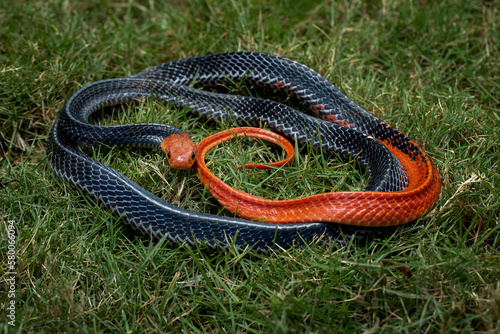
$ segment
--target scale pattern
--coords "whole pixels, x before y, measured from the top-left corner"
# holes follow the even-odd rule
[[[309,242],[322,236],[328,239],[337,239],[341,232],[339,225],[319,222],[283,224],[265,223],[199,213],[182,209],[165,202],[115,170],[89,157],[81,150],[80,145],[117,145],[159,148],[163,139],[174,133],[182,133],[179,129],[163,124],[134,124],[114,126],[99,126],[90,124],[88,120],[92,113],[105,107],[127,103],[146,98],[154,98],[183,107],[189,107],[192,112],[220,120],[231,120],[243,125],[258,126],[265,123],[282,135],[303,144],[310,143],[328,153],[335,152],[348,156],[355,156],[370,172],[370,180],[363,192],[352,192],[364,196],[373,203],[404,195],[407,206],[420,208],[418,213],[407,216],[398,209],[374,213],[373,223],[360,225],[376,226],[377,219],[388,215],[398,217],[394,222],[386,225],[402,224],[417,218],[429,210],[440,195],[440,181],[436,168],[425,153],[408,137],[358,106],[322,76],[304,65],[278,56],[249,52],[233,52],[178,60],[153,67],[130,77],[99,81],[82,88],[71,97],[61,111],[50,133],[48,150],[53,171],[64,180],[96,197],[126,222],[139,231],[160,238],[166,235],[170,241],[190,243],[201,242],[213,247],[233,244],[239,247],[250,245],[259,250],[264,250],[273,245],[287,247],[302,241]],[[292,93],[304,104],[314,110],[321,119],[310,116],[277,102],[262,99],[209,92],[189,87],[194,83],[214,85],[230,81],[237,82],[242,80]],[[364,213],[363,202],[353,203],[353,210]],[[356,233],[356,228],[347,233]]]

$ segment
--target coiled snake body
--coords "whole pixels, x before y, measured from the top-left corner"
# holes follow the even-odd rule
[[[315,222],[280,224],[252,221],[200,213],[182,209],[162,200],[110,167],[89,157],[80,149],[80,145],[129,145],[159,148],[163,139],[182,130],[163,124],[136,124],[113,126],[99,126],[90,124],[87,119],[94,112],[108,106],[131,102],[148,97],[155,97],[182,107],[189,107],[195,113],[221,120],[231,119],[240,124],[257,126],[263,122],[277,132],[300,143],[311,143],[325,151],[354,156],[370,170],[370,180],[364,191],[338,193],[337,202],[330,203],[337,210],[330,220],[346,224],[368,226],[385,226],[403,224],[419,217],[430,209],[439,196],[441,184],[437,170],[425,152],[407,136],[358,106],[323,77],[304,65],[282,57],[252,52],[234,52],[172,61],[146,70],[130,77],[99,81],[82,88],[71,97],[61,111],[49,136],[50,163],[58,176],[93,195],[134,228],[159,238],[166,236],[170,241],[190,243],[201,242],[213,247],[219,245],[223,247],[233,243],[237,246],[251,245],[258,249],[264,249],[275,244],[286,247],[301,240],[308,242],[320,236],[336,239],[339,235],[339,225],[325,222]],[[207,92],[190,87],[193,82],[204,84],[217,84],[228,80],[237,82],[241,80],[290,92],[304,104],[314,110],[321,119],[304,114],[277,102],[255,98]]]

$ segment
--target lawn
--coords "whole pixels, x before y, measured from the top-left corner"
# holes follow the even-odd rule
[[[105,0],[81,1],[22,1],[0,3],[0,205],[1,214],[0,274],[0,329],[4,332],[98,332],[359,333],[402,333],[499,332],[500,328],[500,79],[499,3],[492,1],[309,1],[207,0],[118,2]],[[319,243],[259,254],[249,249],[213,250],[206,247],[171,244],[136,235],[105,208],[55,177],[46,157],[47,136],[60,108],[77,89],[100,79],[125,77],[161,63],[187,57],[237,50],[260,51],[300,61],[325,76],[353,100],[414,139],[435,161],[443,183],[441,198],[430,212],[412,224],[364,240],[335,244]],[[253,141],[238,141],[218,148],[209,157],[214,171],[242,190],[270,198],[292,198],[318,192],[362,189],[369,176],[354,162],[324,155],[306,146],[293,166],[272,173],[273,181],[262,184],[271,174],[234,170],[240,162],[276,158],[276,153]],[[161,152],[104,147],[90,153],[171,203],[188,209],[229,215],[204,190],[193,173],[170,170]],[[229,126],[192,115],[188,112],[150,100],[108,119],[108,123],[165,122],[187,130],[196,141]],[[304,110],[290,97],[245,84],[236,83],[220,89],[228,93],[269,97]],[[15,266],[13,260],[8,240],[15,240]]]

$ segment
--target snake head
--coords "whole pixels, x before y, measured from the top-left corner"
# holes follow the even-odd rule
[[[172,168],[177,169],[185,170],[190,168],[193,164],[196,158],[197,152],[197,146],[190,138],[186,133],[182,132],[181,134],[173,134],[167,137],[163,140],[161,144],[161,148],[165,153],[167,155],[167,159]]]

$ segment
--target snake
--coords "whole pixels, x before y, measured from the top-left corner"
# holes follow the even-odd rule
[[[230,52],[175,60],[149,68],[132,76],[97,81],[81,88],[69,98],[60,111],[49,134],[47,148],[50,166],[59,178],[94,197],[136,231],[175,243],[204,244],[210,247],[252,247],[256,250],[266,250],[277,246],[286,248],[319,240],[333,242],[367,229],[400,225],[416,220],[429,211],[439,198],[441,187],[440,177],[435,164],[419,145],[403,133],[359,106],[319,73],[296,61],[279,56],[255,52]],[[176,149],[168,141],[182,144],[191,139],[182,130],[167,124],[145,123],[102,126],[89,121],[90,116],[103,108],[131,104],[146,99],[156,99],[179,108],[188,108],[193,114],[242,126],[260,126],[264,124],[277,134],[303,145],[311,145],[326,154],[338,154],[347,158],[353,157],[369,171],[369,181],[363,191],[349,191],[315,195],[315,201],[295,199],[285,205],[286,215],[302,214],[298,221],[276,222],[268,218],[255,220],[196,212],[175,206],[156,196],[108,165],[90,157],[83,148],[104,145],[128,146],[163,149],[169,157]],[[302,112],[276,101],[249,96],[233,95],[199,88],[229,84],[237,82],[261,86],[284,92],[310,109],[311,113]],[[187,160],[198,160],[197,151],[187,152]]]

